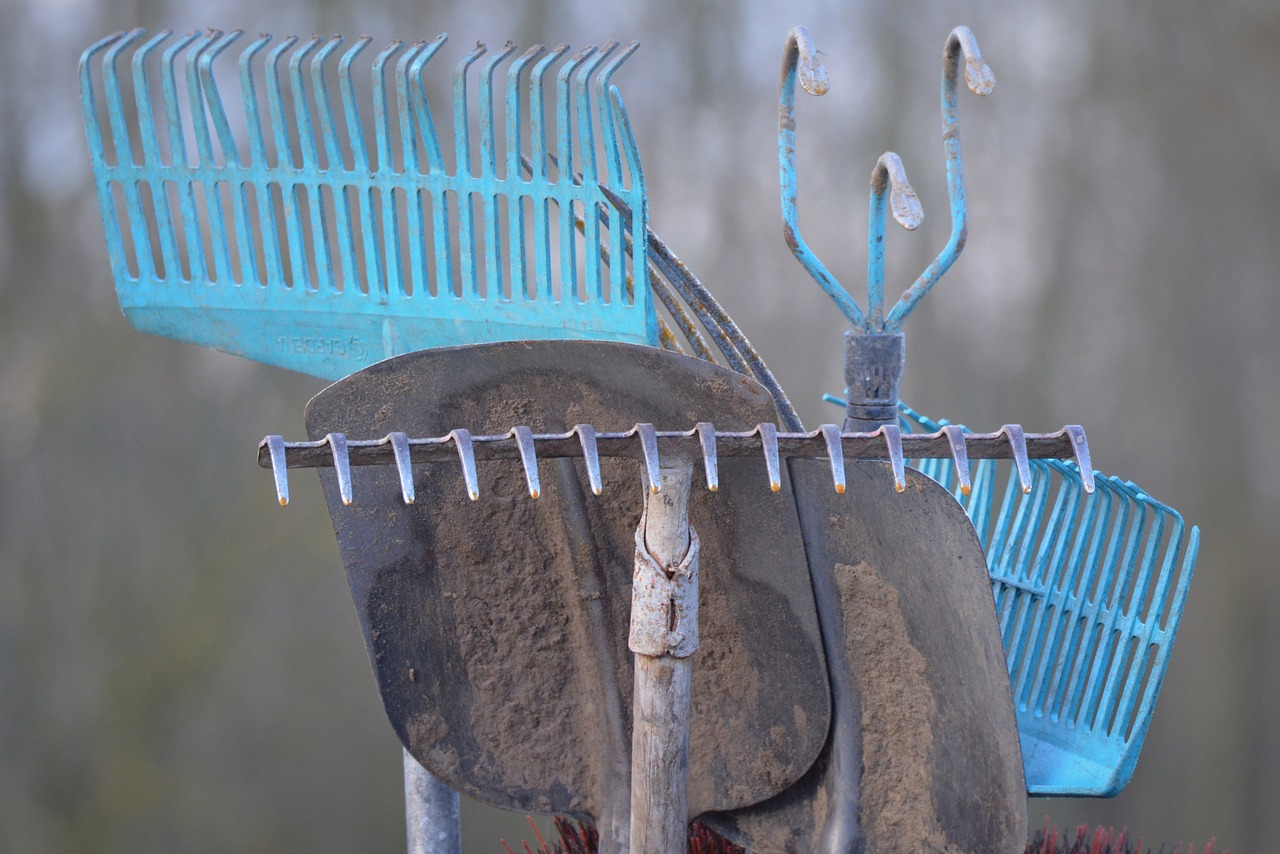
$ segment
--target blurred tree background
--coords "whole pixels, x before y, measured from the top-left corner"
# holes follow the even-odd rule
[[[1200,567],[1152,729],[1132,785],[1114,801],[1032,801],[1031,819],[1126,825],[1150,840],[1218,840],[1236,852],[1271,850],[1280,838],[1280,666],[1280,576],[1280,454],[1267,450],[1280,403],[1280,122],[1276,122],[1280,7],[1268,0],[1102,4],[1060,0],[887,3],[640,0],[611,6],[586,0],[362,0],[228,0],[217,5],[171,0],[0,0],[0,493],[0,849],[8,851],[402,851],[400,751],[381,713],[318,487],[296,476],[294,503],[281,511],[252,453],[264,433],[302,436],[301,409],[320,382],[133,332],[116,308],[84,141],[76,71],[79,52],[99,35],[136,26],[422,38],[449,31],[449,62],[474,40],[583,44],[636,37],[645,45],[619,76],[645,158],[653,225],[720,298],[769,361],[810,425],[838,417],[818,397],[841,389],[841,319],[789,256],[776,219],[776,77],[783,37],[796,22],[810,27],[833,79],[829,96],[798,103],[802,219],[808,241],[856,294],[861,293],[867,176],[882,150],[900,152],[927,211],[921,232],[890,234],[889,290],[904,288],[945,241],[949,229],[937,106],[940,46],[953,25],[971,25],[1000,84],[991,99],[961,96],[972,234],[966,255],[910,321],[905,399],[921,411],[987,430],[1015,420],[1036,431],[1084,423],[1098,467],[1134,480],[1205,529]],[[468,806],[468,852],[490,852],[523,830]]]

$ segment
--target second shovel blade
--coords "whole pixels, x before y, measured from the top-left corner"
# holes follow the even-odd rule
[[[385,709],[401,741],[424,766],[451,786],[477,799],[509,809],[593,817],[624,811],[629,795],[632,672],[627,640],[635,530],[643,504],[641,466],[632,460],[603,459],[604,494],[592,496],[580,461],[539,460],[542,497],[531,501],[520,462],[478,464],[480,498],[469,502],[458,464],[414,465],[417,501],[406,507],[394,467],[354,467],[354,505],[342,506],[332,472],[322,473],[327,499]],[[694,660],[689,786],[690,812],[731,808],[765,800],[802,776],[822,747],[829,721],[830,695],[801,534],[788,484],[771,493],[763,459],[722,460],[718,493],[694,485],[689,516],[701,539],[701,648]],[[437,436],[462,427],[476,434],[503,434],[516,424],[551,433],[587,422],[602,431],[626,431],[638,422],[653,422],[658,430],[688,430],[696,421],[712,421],[722,429],[745,430],[776,418],[770,396],[756,382],[711,364],[648,348],[597,342],[520,342],[420,352],[379,363],[324,390],[307,408],[307,429],[314,438],[333,431],[367,439],[400,430],[412,436]]]
[[[761,854],[799,851],[844,854],[860,831],[867,852],[955,851],[976,854],[1013,854],[1025,848],[1027,832],[1026,793],[1014,708],[983,550],[965,512],[948,492],[925,476],[908,468],[905,493],[898,495],[887,463],[848,465],[846,493],[834,493],[826,460],[792,460],[790,467],[812,573],[826,574],[839,605],[836,625],[823,625],[843,646],[854,677],[848,692],[833,690],[833,703],[858,713],[835,715],[860,731],[861,771],[838,773],[829,748],[804,778],[778,798],[733,814],[708,817],[709,824]]]

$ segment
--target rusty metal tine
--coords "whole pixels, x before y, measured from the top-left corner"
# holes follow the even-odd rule
[[[841,433],[840,429],[834,424],[823,424],[818,428],[826,444],[828,457],[830,462],[834,488],[837,494],[843,494],[846,490],[846,472]]]
[[[708,422],[698,422],[695,426],[699,439],[702,452],[708,490],[712,492],[717,492],[719,487],[718,472],[718,462],[715,431],[713,423]]]
[[[509,435],[515,439],[526,475],[526,479],[529,493],[531,499],[537,499],[540,494],[540,485],[538,473],[538,466],[532,431],[528,426],[514,426]]]
[[[577,424],[574,429],[578,436],[582,448],[590,486],[594,495],[601,495],[603,490],[599,458],[596,440],[596,432],[593,426],[589,424]]]
[[[478,499],[480,494],[476,469],[476,464],[471,435],[468,430],[460,428],[450,432],[449,437],[454,441],[463,471],[464,480],[470,500],[474,501]]]
[[[760,437],[768,474],[771,489],[774,493],[781,491],[781,478],[777,428],[775,424],[765,422],[758,425],[755,431]]]
[[[351,505],[353,499],[350,466],[346,436],[341,433],[329,433],[326,437],[326,442],[330,447],[342,502],[347,506]]]
[[[645,474],[649,491],[655,495],[661,490],[660,475],[660,466],[655,427],[650,423],[637,423],[632,431],[640,438],[645,467]]]
[[[284,440],[280,435],[267,436],[264,440],[269,452],[275,485],[280,506],[286,506],[289,501],[288,474]]]
[[[401,485],[403,501],[407,505],[412,505],[416,499],[413,477],[412,465],[407,435],[403,432],[395,431],[388,434],[387,438],[392,447]]]
[[[949,440],[952,453],[958,484],[962,494],[966,496],[970,495],[972,491],[972,482],[966,445],[964,429],[959,425],[947,425],[941,428]]]
[[[1032,479],[1030,471],[1025,435],[1021,426],[1014,424],[1005,424],[999,432],[1008,438],[1016,469],[1022,493],[1029,494],[1032,490]]]
[[[1091,494],[1095,492],[1095,481],[1087,441],[1083,427],[1079,425],[1067,425],[1063,428],[1071,440],[1076,462],[1079,468],[1082,485],[1086,493]]]
[[[892,468],[895,484],[895,490],[899,493],[905,492],[905,471],[903,455],[901,429],[896,425],[881,425],[874,435],[883,435]]]

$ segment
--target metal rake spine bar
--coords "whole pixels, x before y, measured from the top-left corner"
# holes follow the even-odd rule
[[[885,426],[873,433],[842,433],[832,424],[807,433],[780,433],[774,424],[762,424],[750,431],[716,431],[710,423],[700,423],[686,431],[657,431],[651,424],[638,424],[626,432],[599,432],[589,425],[578,425],[566,433],[535,434],[526,426],[517,426],[505,434],[474,436],[462,429],[434,438],[401,438],[397,433],[375,440],[350,440],[338,433],[314,442],[286,443],[279,437],[265,437],[259,448],[259,465],[274,469],[281,500],[287,502],[287,483],[282,479],[284,469],[397,464],[403,479],[405,458],[413,463],[444,462],[458,455],[467,476],[467,489],[473,499],[479,494],[474,471],[477,460],[520,460],[525,469],[531,496],[538,495],[537,458],[585,457],[593,492],[601,494],[599,460],[601,456],[630,458],[642,461],[650,489],[657,486],[661,457],[670,454],[703,460],[709,491],[718,488],[718,461],[724,457],[763,457],[767,481],[774,492],[782,487],[782,458],[830,458],[834,489],[843,493],[845,460],[888,460],[892,466],[897,491],[905,490],[905,458],[956,458],[953,435],[941,430],[932,434],[903,434],[895,428]],[[1008,458],[1015,453],[1030,458],[1057,458],[1075,454],[1074,431],[1063,430],[1048,434],[1026,434],[1019,445],[1008,443],[1006,430],[988,434],[964,433],[963,458],[991,459]],[[405,485],[405,495],[412,494],[412,485]],[[339,480],[349,486],[349,474]]]

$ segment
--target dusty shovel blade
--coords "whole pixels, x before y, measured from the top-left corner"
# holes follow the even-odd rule
[[[831,828],[841,825],[838,809],[857,809],[867,852],[945,851],[990,854],[1024,851],[1027,835],[1026,792],[1014,708],[983,550],[967,517],[952,496],[927,477],[908,468],[905,494],[896,494],[888,465],[877,463],[849,465],[847,492],[835,494],[826,461],[792,460],[790,467],[812,572],[832,575],[840,603],[840,629],[854,676],[855,698],[833,694],[833,703],[860,703],[861,775],[854,804],[841,795],[827,752],[798,784],[769,802],[732,814],[707,817],[709,823],[754,852],[844,852],[847,841],[833,847]]]
[[[342,506],[331,472],[321,476],[384,707],[402,742],[422,764],[456,790],[502,808],[593,817],[624,810],[629,798],[632,662],[627,643],[635,531],[643,504],[643,481],[638,462],[603,459],[604,494],[592,496],[581,461],[540,460],[541,497],[531,501],[519,462],[479,462],[480,498],[470,502],[457,464],[415,465],[416,503],[406,507],[394,467],[353,467],[354,505]],[[694,661],[689,798],[691,814],[760,802],[801,777],[822,748],[831,702],[801,534],[789,486],[772,493],[762,459],[722,460],[718,493],[709,493],[696,476],[689,516],[701,539],[701,648]],[[724,429],[747,429],[776,417],[769,395],[754,381],[704,362],[644,347],[598,342],[521,342],[418,352],[379,363],[327,388],[307,406],[307,429],[313,438],[337,430],[351,437],[380,437],[393,430],[431,437],[462,427],[476,434],[504,433],[517,424],[547,433],[590,422],[600,431],[629,429],[639,421],[681,431],[704,419]]]

